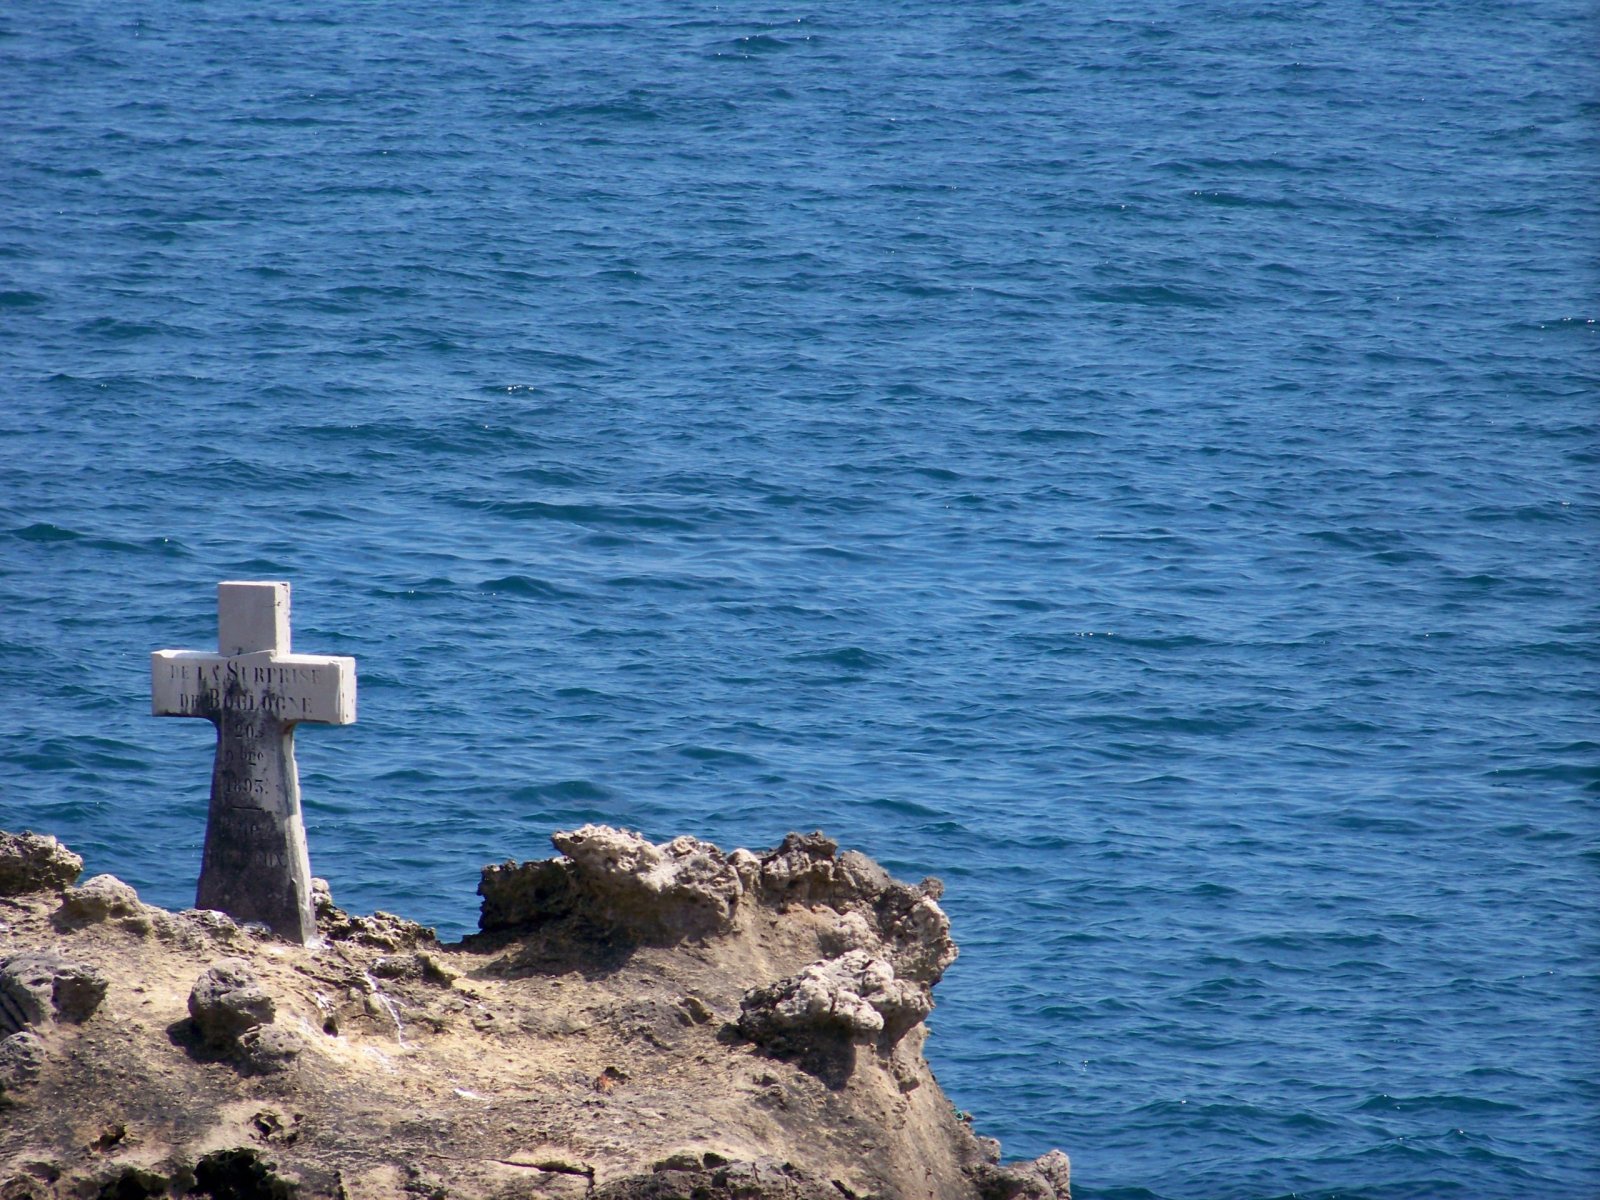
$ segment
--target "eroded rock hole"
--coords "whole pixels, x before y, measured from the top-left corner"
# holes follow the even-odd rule
[[[98,1193],[97,1200],[149,1200],[167,1195],[168,1178],[154,1172],[130,1166],[112,1179],[103,1184]]]
[[[259,1151],[243,1148],[218,1151],[204,1157],[196,1164],[194,1192],[218,1200],[294,1200],[296,1189],[293,1183],[277,1176],[261,1159]]]

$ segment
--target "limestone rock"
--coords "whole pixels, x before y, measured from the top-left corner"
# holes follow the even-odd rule
[[[760,859],[760,881],[764,898],[779,904],[802,903],[831,898],[834,890],[837,843],[820,832],[809,834],[790,833],[776,849]]]
[[[933,1006],[925,988],[896,978],[891,964],[862,950],[852,950],[836,958],[813,963],[797,974],[745,993],[737,1029],[752,1042],[782,1051],[803,1049],[808,1041],[842,1041],[862,1044],[877,1042],[890,1047],[930,1012]]]
[[[157,909],[152,912],[154,929],[158,937],[170,944],[198,954],[205,954],[217,948],[236,954],[250,945],[247,931],[226,914],[215,910],[191,909],[170,913]]]
[[[1068,1156],[1059,1150],[1052,1150],[1036,1160],[1004,1166],[984,1164],[972,1170],[971,1175],[981,1200],[1070,1200],[1070,1165]]]
[[[570,860],[552,859],[520,863],[509,860],[502,864],[491,864],[483,868],[478,888],[482,902],[479,921],[480,930],[486,933],[518,932],[532,930],[569,915],[574,911],[576,894]]]
[[[351,942],[385,951],[400,951],[437,943],[436,930],[387,912],[378,911],[368,916],[353,916],[338,907],[334,902],[326,880],[315,878],[311,882],[313,909],[319,935],[331,942]]]
[[[62,923],[71,926],[80,926],[102,922],[114,918],[142,920],[144,908],[134,888],[112,875],[103,874],[92,877],[81,887],[68,889],[63,896],[60,912]]]
[[[0,1040],[0,1096],[9,1089],[31,1082],[37,1079],[48,1056],[42,1040],[34,1032],[23,1030]]]
[[[441,962],[437,955],[424,952],[384,955],[375,959],[370,967],[370,974],[378,979],[415,980],[446,988],[451,987],[458,975]]]
[[[819,942],[824,952],[831,956],[838,956],[853,950],[869,951],[881,947],[881,941],[863,914],[857,911],[850,911],[840,915],[832,927],[819,934]]]
[[[948,918],[936,901],[943,885],[931,878],[915,888],[893,882],[879,894],[875,907],[889,953],[900,976],[931,985],[936,983],[959,954],[951,936]]]
[[[541,862],[486,867],[478,890],[484,901],[479,927],[487,932],[531,929],[575,914],[588,923],[605,927],[625,940],[667,943],[728,930],[744,890],[738,869],[716,846],[685,835],[657,846],[635,832],[588,824],[574,831],[557,832],[550,840],[565,857]]]
[[[275,1024],[266,1024],[247,1029],[238,1039],[239,1061],[247,1073],[264,1075],[281,1073],[286,1070],[300,1054],[304,1047],[303,1039],[292,1031]]]
[[[806,1173],[788,1162],[767,1158],[745,1161],[721,1161],[713,1165],[670,1162],[659,1164],[651,1174],[632,1176],[602,1185],[590,1193],[594,1200],[682,1200],[685,1196],[703,1200],[841,1200],[842,1193],[836,1185]]]
[[[276,1008],[273,999],[259,985],[248,963],[243,958],[225,958],[212,965],[198,980],[191,991],[188,1001],[189,1012],[205,1044],[214,1049],[233,1048],[247,1031],[274,1020]]]
[[[575,831],[554,833],[552,843],[570,859],[584,890],[604,903],[612,916],[646,929],[658,925],[670,932],[680,927],[686,933],[727,926],[743,889],[736,871],[716,846],[685,835],[658,846],[636,833],[589,824]]]
[[[26,961],[15,966],[8,958],[0,969],[0,1032],[9,1035],[46,1023],[53,1014],[51,979],[47,975],[41,979],[31,963]],[[39,959],[42,955],[26,955],[27,960]]]
[[[0,961],[0,1035],[16,1033],[30,1027],[52,1022],[81,1023],[95,1011],[106,993],[107,981],[93,967],[71,962],[54,952],[40,951],[13,955]]]
[[[485,870],[485,933],[447,946],[401,918],[349,916],[317,887],[318,947],[267,939],[215,912],[162,913],[111,880],[0,899],[0,958],[54,953],[70,964],[91,961],[110,989],[83,1026],[93,988],[80,1003],[59,963],[14,970],[13,1016],[0,1031],[0,1200],[141,1200],[154,1197],[540,1200],[823,1200],[1064,1200],[1064,1159],[1001,1167],[998,1145],[975,1135],[942,1093],[921,1054],[930,986],[953,953],[936,883],[899,884],[871,861],[813,833],[785,839],[775,850],[722,852],[694,838],[654,845],[638,835],[592,828],[561,835],[562,857]],[[125,935],[145,921],[151,936]]]
[[[855,851],[838,854],[836,843],[820,833],[790,833],[779,846],[759,859],[758,885],[762,902],[781,909],[796,904],[831,906],[843,916],[838,926],[823,938],[823,950],[834,953],[850,949],[870,950],[889,958],[900,977],[934,985],[957,956],[947,917],[937,903],[944,886],[936,879],[926,879],[916,887],[895,882],[882,867]]]
[[[28,832],[17,835],[0,831],[0,896],[20,895],[38,891],[60,890],[74,884],[82,871],[83,860],[52,837]]]

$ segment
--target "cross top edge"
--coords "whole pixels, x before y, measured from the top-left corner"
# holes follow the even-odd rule
[[[275,655],[288,655],[291,647],[290,606],[290,584],[285,581],[226,580],[218,583],[218,647],[221,654],[228,656],[265,652]]]

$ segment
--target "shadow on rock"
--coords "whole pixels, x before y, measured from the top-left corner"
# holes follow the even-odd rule
[[[773,1060],[789,1063],[815,1078],[831,1091],[844,1091],[855,1071],[860,1047],[846,1038],[835,1036],[821,1036],[808,1039],[797,1037],[759,1045],[761,1052]],[[726,1045],[752,1044],[752,1039],[742,1032],[738,1023],[730,1022],[720,1028],[717,1035],[718,1041]]]

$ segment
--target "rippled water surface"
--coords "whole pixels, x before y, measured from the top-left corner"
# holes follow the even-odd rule
[[[1592,6],[1579,2],[1040,3],[583,4],[19,0],[0,15],[0,826],[49,830],[159,904],[191,903],[207,796],[210,726],[148,717],[148,651],[213,645],[218,578],[291,579],[297,649],[358,657],[361,722],[298,738],[314,866],[349,908],[391,908],[459,933],[472,927],[481,864],[548,854],[547,832],[591,820],[758,847],[817,826],[911,878],[942,874],[963,957],[939,988],[930,1055],[953,1100],[1017,1156],[1067,1148],[1080,1199],[1592,1197],[1600,1193],[1596,627],[1596,93]]]

